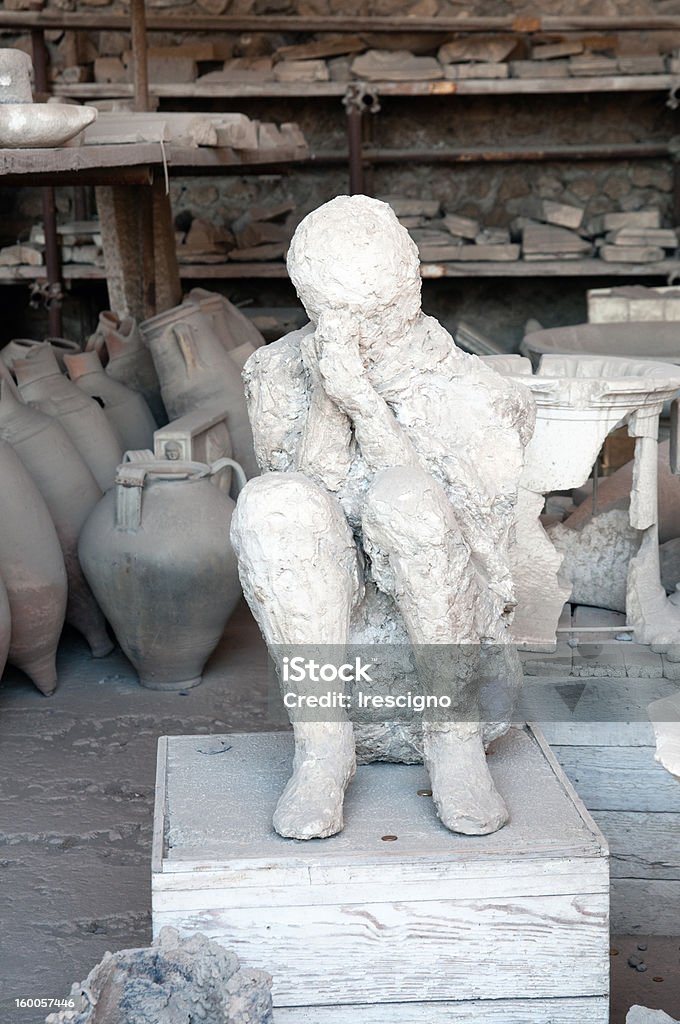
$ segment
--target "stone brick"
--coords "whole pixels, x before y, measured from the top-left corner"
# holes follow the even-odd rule
[[[625,174],[621,172],[617,172],[608,176],[603,186],[603,192],[609,197],[613,199],[619,199],[629,193],[632,189],[630,178]]]
[[[654,188],[664,192],[671,192],[673,185],[673,178],[670,170],[665,167],[661,167],[648,163],[642,163],[633,167],[631,173],[631,182],[637,187],[645,188],[648,187]]]

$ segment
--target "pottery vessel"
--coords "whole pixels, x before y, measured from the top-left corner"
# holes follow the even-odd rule
[[[77,355],[65,357],[65,365],[70,378],[86,394],[95,399],[101,406],[118,439],[123,451],[149,448],[152,444],[154,432],[157,426],[149,408],[141,394],[134,391],[105,373],[99,357],[96,352],[84,352]]]
[[[0,358],[11,369],[15,360],[25,358],[31,350],[47,345],[51,347],[61,368],[64,366],[64,356],[68,354],[76,354],[81,351],[80,346],[75,342],[61,338],[50,338],[42,341],[25,338],[12,339],[5,347],[0,350]]]
[[[79,549],[83,570],[123,649],[138,672],[143,687],[166,690],[184,689],[200,684],[204,664],[215,649],[241,594],[234,554],[228,537],[234,502],[211,484],[211,477],[223,467],[221,461],[211,466],[199,463],[161,461],[146,453],[128,453],[116,476],[116,485],[97,505],[81,533]]]
[[[151,354],[144,342],[137,322],[131,317],[126,317],[121,320],[112,311],[102,311],[99,316],[98,328],[88,343],[87,348],[98,353],[108,376],[143,396],[157,424],[161,426],[168,422],[168,417],[162,401],[160,386]]]
[[[219,402],[225,410],[235,458],[242,465],[248,477],[258,474],[253,445],[253,439],[245,399],[244,388],[239,369],[222,345],[209,320],[197,305],[188,303],[170,310],[142,323],[140,327],[151,352],[161,385],[164,404],[171,419],[176,419],[196,410]]]
[[[61,374],[57,361],[49,346],[41,346],[29,352],[26,358],[15,361],[14,368],[21,396],[24,401],[38,407],[41,411],[58,419],[91,471],[102,491],[106,491],[113,482],[117,467],[122,458],[122,448],[103,410],[97,402]]]
[[[1,677],[6,663],[9,650],[11,635],[11,614],[7,592],[2,578],[0,576],[0,677]]]
[[[12,385],[5,379],[0,384],[0,439],[10,444],[38,488],[49,510],[61,546],[68,579],[68,601],[65,620],[85,637],[94,657],[103,657],[113,649],[104,619],[80,567],[77,550],[79,534],[84,522],[102,496],[102,492],[89,469],[58,420],[22,403]]]
[[[47,507],[36,486],[11,446],[5,442],[0,442],[0,522],[0,572],[6,588],[11,612],[12,628],[8,660],[27,674],[42,693],[49,696],[57,686],[56,651],[64,620],[67,598],[67,579],[60,544]]]
[[[199,306],[202,312],[209,317],[214,330],[223,345],[238,362],[242,366],[255,349],[265,344],[264,338],[257,328],[238,308],[219,293],[200,288],[194,288],[189,293],[185,301]]]
[[[0,104],[0,148],[24,149],[29,148],[50,148],[60,146],[74,138],[97,119],[98,112],[96,108],[89,106],[79,106],[63,103],[37,103],[27,102],[14,104]]]
[[[15,48],[1,48],[0,53],[0,104],[32,104],[32,96],[31,76],[32,72],[32,61],[29,55],[23,51]]]

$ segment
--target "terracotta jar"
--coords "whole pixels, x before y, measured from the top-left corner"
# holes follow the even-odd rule
[[[77,552],[78,538],[83,524],[103,494],[86,464],[59,422],[55,419],[21,402],[12,385],[4,379],[0,383],[0,439],[11,445],[41,493],[52,518],[61,547],[68,579],[68,597],[66,621],[80,632],[88,642],[94,657],[103,657],[113,649],[104,618],[82,573]]]
[[[128,461],[119,467],[115,486],[94,509],[81,534],[79,550],[83,570],[122,647],[139,674],[141,685],[153,689],[171,690],[188,688],[200,684],[204,664],[216,647],[241,594],[235,555],[228,538],[234,502],[210,482],[228,460],[220,460],[212,466],[192,462],[155,460],[151,452],[127,453]]]
[[[200,408],[219,403],[225,410],[235,458],[242,465],[248,477],[258,474],[253,445],[253,441],[240,371],[220,342],[209,320],[195,304],[187,303],[144,322],[140,327],[150,349],[161,385],[163,400],[169,416],[173,420]]]
[[[10,607],[12,627],[8,660],[27,674],[43,694],[50,695],[57,686],[56,651],[64,620],[67,597],[67,579],[60,544],[47,507],[36,486],[11,446],[0,440],[0,523],[0,573],[6,588]]]
[[[162,400],[160,386],[151,354],[143,341],[137,322],[131,317],[120,319],[110,311],[102,311],[99,317],[99,324],[97,330],[88,343],[88,350],[96,350],[104,364],[107,355],[106,374],[110,377],[143,396],[158,426],[163,426],[169,421]]]
[[[61,373],[55,357],[50,348],[46,346],[38,350],[31,351],[27,357],[15,362],[14,369],[22,399],[59,420],[68,435],[90,469],[102,491],[106,491],[112,484],[116,469],[122,458],[122,448],[101,406]]]
[[[100,404],[119,441],[123,451],[144,449],[152,446],[154,432],[157,426],[143,396],[110,377],[105,373],[97,353],[92,351],[64,357],[65,366],[71,380],[83,391]]]
[[[0,678],[2,675],[7,659],[10,644],[11,634],[11,614],[7,592],[2,578],[0,576]]]
[[[45,346],[51,347],[61,368],[63,368],[64,356],[68,354],[76,354],[81,351],[79,345],[75,342],[59,338],[52,338],[42,341],[23,338],[12,340],[0,350],[0,357],[7,366],[12,368],[15,360],[26,358],[31,350]]]
[[[200,288],[194,288],[189,293],[185,301],[198,305],[203,313],[208,316],[218,337],[233,359],[242,367],[249,356],[259,347],[265,344],[263,336],[251,320],[221,294]]]

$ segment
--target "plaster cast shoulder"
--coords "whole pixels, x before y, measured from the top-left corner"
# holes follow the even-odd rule
[[[243,376],[249,416],[252,425],[255,453],[261,471],[287,471],[295,468],[296,455],[299,448],[309,408],[310,394],[307,376],[300,353],[300,340],[315,329],[311,323],[299,330],[291,332],[275,342],[257,349],[244,365]]]

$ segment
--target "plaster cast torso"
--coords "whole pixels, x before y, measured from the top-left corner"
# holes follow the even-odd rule
[[[513,599],[507,560],[507,546],[525,445],[533,430],[534,406],[522,388],[506,381],[476,358],[459,350],[446,330],[434,319],[421,314],[399,344],[382,351],[380,361],[366,370],[371,385],[387,405],[411,445],[418,463],[442,484],[458,518],[482,581],[488,576],[494,577],[494,614],[485,616],[488,635],[499,638]],[[365,496],[378,468],[362,456],[350,418],[329,398],[315,374],[307,369],[303,353],[315,336],[314,325],[310,324],[257,352],[246,364],[245,378],[258,460],[263,471],[302,471],[337,498],[361,548],[361,519]],[[362,602],[376,613],[367,617],[377,630],[384,619],[384,604],[369,585]],[[365,608],[353,619],[353,633],[370,634]],[[368,583],[374,581],[370,564],[363,566]]]

